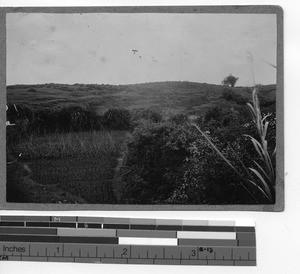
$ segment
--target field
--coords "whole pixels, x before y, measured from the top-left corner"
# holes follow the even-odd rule
[[[241,136],[246,133],[252,132],[251,117],[246,105],[252,99],[252,88],[232,87],[188,82],[161,82],[130,85],[92,85],[77,84],[71,85],[55,84],[7,86],[7,101],[8,105],[7,120],[16,125],[7,127],[7,202],[75,203],[103,204],[122,203],[170,203],[199,204],[256,203],[255,199],[250,199],[231,177],[226,166],[205,143],[199,141],[199,133],[189,123],[193,121],[206,130],[237,167],[242,159],[245,164],[250,163],[254,153],[250,142],[246,142]],[[259,98],[263,113],[275,114],[276,85],[259,86]],[[203,179],[197,169],[214,169],[214,164],[220,167],[220,175],[212,171]],[[206,152],[205,161],[198,162],[199,150],[200,145]],[[231,157],[229,151],[233,147],[240,149],[235,149],[238,157]],[[274,144],[274,134],[275,126],[273,122],[273,132],[270,136],[270,144]],[[183,190],[189,176],[190,191]],[[222,186],[218,178],[222,178],[226,186]],[[257,195],[255,188],[251,195]],[[194,183],[201,179],[204,183]]]
[[[43,197],[38,197],[39,190],[35,188],[35,182],[42,188],[48,188],[47,198],[49,195],[49,189],[54,197],[54,202],[58,202],[67,203],[71,201],[79,203],[114,203],[116,199],[112,188],[114,176],[114,172],[122,143],[126,135],[126,131],[103,131],[97,132],[58,133],[41,136],[30,136],[30,140],[25,140],[16,145],[11,149],[10,153],[14,155],[20,155],[19,160],[21,164],[30,167],[30,176],[24,177],[25,183],[32,183],[31,192],[26,194],[28,201],[33,196],[38,196],[34,198],[43,201]],[[57,190],[63,190],[65,195],[57,195]],[[17,186],[23,188],[21,183]]]

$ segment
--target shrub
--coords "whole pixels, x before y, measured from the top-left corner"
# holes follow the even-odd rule
[[[252,117],[252,124],[254,124],[256,128],[256,134],[250,135],[243,135],[251,140],[254,152],[250,154],[255,156],[252,159],[252,167],[247,164],[237,152],[240,151],[235,147],[233,151],[232,149],[233,155],[237,155],[237,158],[240,164],[237,167],[235,159],[230,158],[231,155],[226,154],[219,145],[215,140],[205,133],[196,125],[194,125],[202,136],[218,156],[219,160],[223,160],[223,164],[227,165],[227,169],[236,176],[237,183],[244,188],[257,203],[274,203],[275,199],[275,160],[276,146],[273,150],[268,144],[268,128],[272,121],[266,121],[271,115],[262,116],[261,112],[256,88],[253,92],[253,104],[248,103]],[[276,129],[276,124],[274,121],[272,127]],[[242,149],[243,154],[248,150]],[[243,140],[243,138],[237,138],[237,140]],[[225,175],[224,179],[228,177]]]
[[[136,125],[137,125],[142,121],[140,120],[145,120],[149,122],[158,123],[163,121],[163,115],[161,111],[157,109],[149,108],[147,109],[138,109],[133,112],[133,117],[132,117],[135,124]]]
[[[59,109],[41,108],[33,110],[26,106],[20,105],[14,106],[9,104],[7,112],[7,120],[16,125],[9,128],[8,137],[14,140],[19,135],[23,138],[29,135],[39,133],[64,132],[79,131],[86,131],[103,129],[101,118],[96,112],[96,110],[92,108],[84,108],[80,106],[72,106],[64,107]]]
[[[185,124],[188,122],[188,115],[187,115],[183,113],[179,113],[179,114],[174,115],[170,117],[170,121],[175,123],[176,124],[184,125]]]
[[[190,156],[186,159],[184,167],[181,174],[182,179],[168,200],[169,203],[190,204],[219,204],[242,203],[239,196],[237,194],[237,187],[239,183],[239,178],[230,170],[226,164],[209,145],[204,139],[199,139],[192,143],[189,149],[190,151]],[[222,144],[218,139],[212,137],[213,141],[220,147],[223,154],[234,162],[236,167],[238,164],[238,158],[241,152],[240,148],[237,143],[231,145],[235,148],[235,153],[232,152],[231,146]]]
[[[63,108],[58,111],[53,113],[54,118],[57,124],[57,128],[62,131],[82,131],[102,129],[102,125],[100,116],[98,116],[95,110],[91,109],[85,109],[79,106],[72,106],[70,107]],[[52,116],[50,115],[49,119]]]
[[[182,167],[186,158],[191,155],[188,148],[190,143],[195,140],[196,134],[188,129],[172,123],[159,123],[161,124],[152,123],[136,128],[131,137],[127,143],[127,150],[124,156],[123,167],[124,174],[122,178],[122,184],[123,188],[122,195],[122,199],[124,203],[143,204],[165,203],[175,189],[178,178],[178,172]]]
[[[36,92],[38,91],[36,89],[32,88],[28,89],[27,92],[37,93]]]
[[[222,93],[223,98],[229,101],[233,100],[234,93],[233,90],[229,89],[230,88],[225,88]]]
[[[102,118],[102,122],[104,127],[107,129],[122,130],[128,130],[132,128],[132,116],[129,110],[124,109],[120,108],[111,108],[113,109],[108,109],[104,114]]]
[[[227,100],[228,101],[233,101],[240,105],[244,105],[248,103],[249,99],[239,94],[236,94],[233,90],[229,89],[224,89],[222,93],[223,98]]]

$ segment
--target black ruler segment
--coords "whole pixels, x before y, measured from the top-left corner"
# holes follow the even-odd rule
[[[100,229],[102,228],[102,224],[100,223],[78,223],[77,226],[79,228],[95,228]]]
[[[63,222],[51,222],[50,225],[50,227],[63,227],[72,228],[76,228],[76,223],[72,223],[68,222],[69,223]]]
[[[198,226],[184,225],[182,228],[183,231],[207,231],[208,229],[208,227],[206,226]]]
[[[167,230],[180,231],[182,230],[182,226],[176,225],[158,225],[157,228],[157,230]]]
[[[129,224],[105,224],[104,222],[103,227],[103,228],[108,229],[129,229]]]
[[[19,227],[24,227],[24,222],[19,222],[7,221],[3,221],[1,222],[0,223],[0,227],[6,226]]]
[[[38,234],[49,235],[57,235],[57,229],[53,228],[30,228],[8,227],[0,227],[0,234],[30,234],[34,235]]]
[[[157,229],[156,225],[150,225],[144,224],[146,225],[138,224],[131,224],[130,227],[130,229],[137,230],[155,230]]]
[[[48,242],[59,242],[59,238],[58,236],[36,235],[5,235],[1,234],[0,237],[0,242]]]
[[[27,227],[50,227],[50,222],[43,222],[31,221],[27,221],[26,224]]]
[[[127,218],[72,216],[10,216],[0,216],[0,261],[42,261],[65,262],[86,262],[132,264],[201,265],[223,265],[256,266],[256,244],[255,227],[253,222],[244,223],[231,221],[185,220]]]

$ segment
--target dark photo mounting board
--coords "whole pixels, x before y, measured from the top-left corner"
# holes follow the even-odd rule
[[[0,13],[1,119],[0,207],[4,209],[57,210],[239,210],[282,211],[284,207],[283,46],[283,10],[277,6],[163,6],[157,7],[62,7],[2,8]]]

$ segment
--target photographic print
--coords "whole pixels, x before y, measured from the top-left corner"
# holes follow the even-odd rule
[[[87,9],[81,8],[37,8],[2,11],[2,19],[6,21],[0,37],[5,37],[4,56],[6,63],[3,87],[7,92],[2,96],[5,119],[5,136],[1,139],[6,151],[4,191],[4,202],[6,206],[38,204],[41,208],[108,209],[188,209],[283,210],[283,105],[282,10],[277,7],[250,7],[148,7]]]

